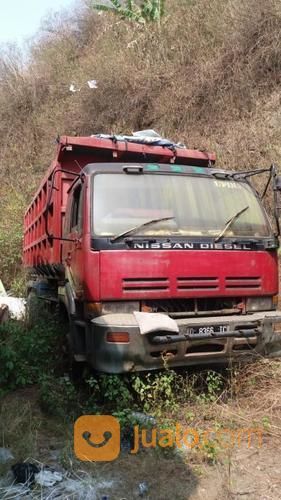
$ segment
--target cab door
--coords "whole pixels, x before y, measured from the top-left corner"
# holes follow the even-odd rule
[[[77,299],[82,298],[83,294],[84,267],[83,260],[83,214],[84,192],[83,185],[80,181],[72,190],[69,196],[66,210],[66,214],[64,232],[64,237],[69,241],[63,241],[62,255],[64,264],[66,269],[66,276],[75,292]]]

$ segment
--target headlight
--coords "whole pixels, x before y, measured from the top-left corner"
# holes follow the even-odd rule
[[[140,310],[140,302],[136,301],[111,301],[107,302],[89,302],[84,305],[84,310],[86,317],[91,318],[107,314],[115,314],[122,313],[120,314],[132,313]]]
[[[113,301],[109,302],[103,302],[102,305],[102,314],[132,313],[135,311],[139,311],[140,309],[140,303],[137,301]]]
[[[246,311],[248,312],[263,311],[267,311],[275,309],[274,303],[273,301],[273,297],[251,297],[246,299]]]

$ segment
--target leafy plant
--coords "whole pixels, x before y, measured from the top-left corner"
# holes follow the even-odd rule
[[[100,391],[103,401],[106,405],[113,406],[116,410],[120,410],[128,408],[133,401],[133,397],[127,384],[126,378],[118,375],[107,375],[103,374],[98,379]]]
[[[271,420],[269,416],[264,416],[262,419],[262,424],[265,430],[268,431],[270,430],[271,426]]]
[[[137,396],[145,411],[152,411],[159,414],[164,409],[174,412],[178,409],[178,403],[177,399],[180,379],[174,371],[168,369],[158,374],[150,373],[143,376],[135,375],[132,379],[132,386]]]
[[[13,321],[0,325],[0,394],[10,390],[32,384],[37,382],[42,373],[49,373],[54,370],[59,364],[61,355],[59,351],[60,339],[60,334],[55,323],[50,320],[48,323],[39,322],[31,328],[27,328],[24,324]]]
[[[209,402],[214,402],[218,397],[223,387],[223,380],[222,376],[218,373],[211,370],[207,372],[205,381],[206,387],[206,391],[202,390],[198,396],[197,397],[198,401]]]
[[[213,464],[214,464],[218,461],[218,457],[220,449],[220,448],[218,444],[214,439],[213,441],[209,441],[204,443],[202,446],[201,451],[203,455],[203,457],[207,459],[207,461]]]
[[[47,414],[67,420],[77,418],[81,413],[81,408],[79,401],[78,393],[73,383],[68,376],[56,377],[52,374],[47,374],[40,377],[40,395],[39,393],[41,407]]]
[[[152,21],[160,21],[160,20],[164,14],[165,10],[165,0],[147,0],[142,3],[141,9],[142,15],[142,16],[147,22]]]
[[[94,9],[107,12],[112,12],[118,15],[123,19],[126,19],[141,23],[160,21],[162,16],[164,15],[165,7],[165,0],[143,0],[139,5],[133,0],[127,0],[123,2],[116,0],[110,0],[111,5],[101,4],[93,4]]]

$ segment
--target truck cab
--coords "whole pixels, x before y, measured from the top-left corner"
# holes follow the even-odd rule
[[[61,168],[58,191],[54,193],[49,185],[49,207],[45,208],[45,234],[49,243],[57,241],[57,257],[42,263],[43,253],[38,250],[36,268],[42,270],[36,285],[43,279],[52,284],[56,300],[64,306],[70,321],[71,344],[76,361],[88,361],[96,370],[111,373],[157,369],[166,366],[184,366],[208,363],[224,363],[264,353],[281,328],[281,313],[277,311],[278,291],[278,240],[258,194],[245,175],[216,168],[213,159],[181,152],[175,159],[171,153],[151,156],[143,154],[143,147],[128,156],[116,155],[113,161],[99,161],[101,156],[87,153],[85,158],[80,154],[80,170],[71,176],[69,165],[58,165],[51,170],[50,179]],[[61,216],[57,229],[60,234],[50,234],[51,223],[50,203],[59,204],[55,197],[60,198]]]

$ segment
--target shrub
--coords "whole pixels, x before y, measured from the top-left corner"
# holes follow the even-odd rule
[[[47,323],[39,323],[28,329],[24,324],[11,321],[0,325],[0,394],[10,390],[32,384],[37,383],[42,373],[50,373],[56,370],[60,364],[61,358],[61,353],[59,352],[60,340],[60,334],[55,323],[51,321]]]
[[[67,375],[60,377],[56,377],[52,374],[43,374],[40,378],[39,384],[40,382],[39,399],[42,410],[49,415],[66,420],[73,420],[81,415],[81,408],[79,402],[78,392],[70,379]]]

